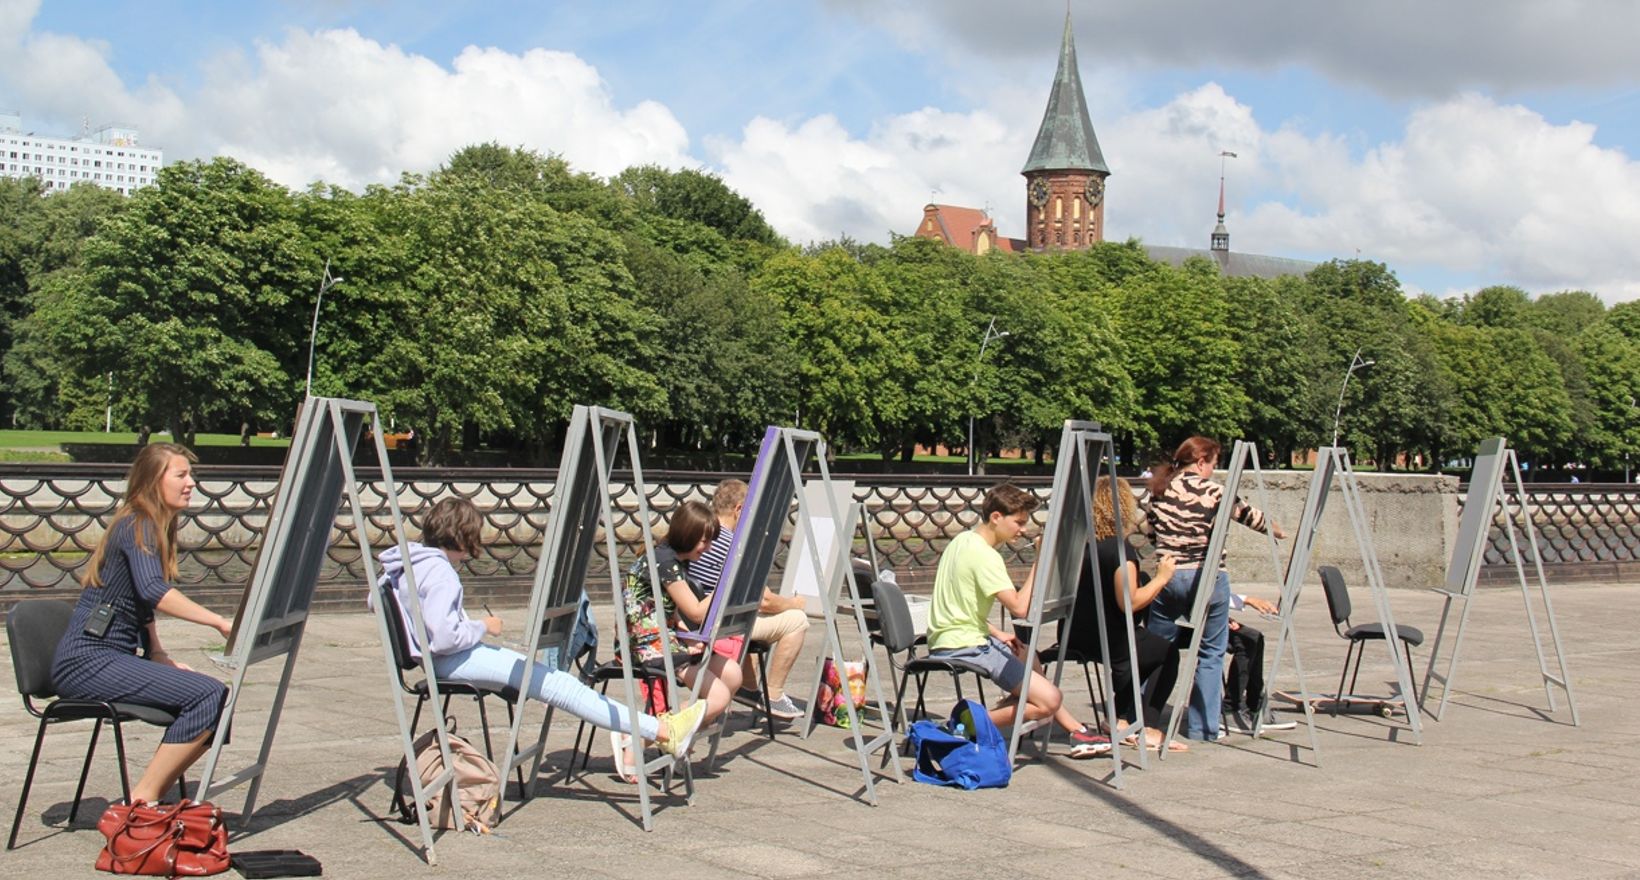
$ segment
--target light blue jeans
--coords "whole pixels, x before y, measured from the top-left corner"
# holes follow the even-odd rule
[[[1230,596],[1228,574],[1219,569],[1212,585],[1188,710],[1182,729],[1185,737],[1196,740],[1213,740],[1220,728],[1224,659],[1227,649]],[[1177,618],[1189,618],[1192,602],[1191,587],[1200,569],[1178,569],[1150,606],[1149,631],[1174,642],[1180,650],[1188,649],[1188,630],[1181,638],[1181,629],[1174,623]]]
[[[440,681],[458,682],[495,688],[510,687],[518,689],[530,698],[562,710],[596,726],[624,733],[632,732],[627,707],[588,687],[574,675],[539,663],[531,663],[531,687],[526,691],[521,686],[527,658],[515,651],[483,643],[468,649],[445,655],[436,655],[433,660],[434,669]],[[638,718],[639,736],[645,740],[655,740],[658,732],[657,718],[642,713]]]

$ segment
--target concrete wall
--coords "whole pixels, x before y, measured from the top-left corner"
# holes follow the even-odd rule
[[[1457,529],[1459,485],[1456,477],[1373,473],[1357,474],[1370,534],[1387,586],[1394,588],[1429,588],[1442,584]],[[1318,584],[1315,568],[1326,563],[1339,566],[1352,590],[1367,586],[1358,544],[1335,479],[1318,531],[1305,583]],[[1305,471],[1265,471],[1263,481],[1268,504],[1261,500],[1258,481],[1251,473],[1244,476],[1240,493],[1244,501],[1269,512],[1290,536],[1296,530],[1313,473]],[[1275,584],[1280,576],[1272,570],[1265,536],[1237,525],[1230,536],[1228,568],[1234,582]],[[1293,549],[1292,537],[1280,543],[1280,565],[1284,569]],[[1215,477],[1222,482],[1226,475],[1222,471]]]

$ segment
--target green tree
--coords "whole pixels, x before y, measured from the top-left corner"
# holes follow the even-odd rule
[[[670,171],[651,164],[627,169],[611,181],[613,186],[632,200],[641,212],[703,224],[730,240],[746,240],[773,247],[782,247],[786,244],[767,223],[762,214],[751,202],[730,188],[717,176],[708,172],[689,169]]]
[[[1429,448],[1432,438],[1439,437],[1441,414],[1452,392],[1443,382],[1430,338],[1409,318],[1413,307],[1402,295],[1398,281],[1385,264],[1356,260],[1323,263],[1306,276],[1309,293],[1304,306],[1315,319],[1317,328],[1315,370],[1308,418],[1324,441],[1330,443],[1340,390],[1355,353],[1374,364],[1365,371],[1357,372],[1348,385],[1339,420],[1340,441],[1369,452],[1380,468],[1390,469],[1400,453]]]
[[[1465,297],[1459,315],[1461,322],[1477,326],[1501,328],[1517,328],[1526,324],[1532,307],[1528,294],[1519,288],[1511,286],[1492,286],[1483,289],[1470,297]]]
[[[881,449],[888,427],[898,428],[906,418],[908,402],[902,388],[894,384],[893,366],[899,354],[892,349],[885,318],[869,304],[885,294],[866,289],[877,282],[866,268],[843,249],[834,248],[810,257],[790,251],[775,254],[750,281],[754,290],[780,303],[787,346],[799,355],[794,383],[798,425],[813,428],[826,436],[834,448],[851,444]]]
[[[393,330],[370,346],[365,363],[351,371],[374,382],[373,395],[402,427],[412,427],[428,440],[419,447],[426,461],[447,462],[458,441],[469,450],[486,434],[504,434],[542,461],[577,402],[628,410],[643,421],[665,414],[664,396],[650,369],[662,344],[657,316],[637,303],[619,238],[585,216],[562,213],[524,189],[497,185],[482,175],[440,173],[385,204],[388,240],[405,242],[400,292],[387,296]]]
[[[1235,379],[1241,357],[1241,347],[1230,327],[1227,303],[1215,265],[1199,258],[1181,268],[1163,267],[1153,274],[1131,276],[1120,289],[1118,331],[1125,343],[1125,364],[1137,391],[1136,431],[1141,453],[1168,451],[1193,433],[1227,439],[1236,436],[1248,409],[1248,393]]]
[[[1576,344],[1586,371],[1587,384],[1594,415],[1583,437],[1582,454],[1587,463],[1616,470],[1640,461],[1640,342],[1626,336],[1608,321],[1589,326],[1577,337]]]
[[[84,267],[59,302],[66,320],[51,335],[82,376],[111,374],[115,397],[140,426],[165,427],[186,443],[199,428],[236,426],[242,421],[289,410],[293,403],[288,366],[298,360],[299,309],[293,308],[292,293],[310,274],[311,257],[292,218],[290,193],[236,161],[178,162],[160,171],[156,185],[136,192],[126,209],[107,221],[84,248]]]
[[[1315,341],[1318,333],[1311,316],[1302,307],[1302,280],[1289,276],[1278,279],[1228,278],[1222,280],[1228,305],[1226,319],[1240,350],[1234,377],[1235,384],[1245,391],[1248,401],[1241,435],[1257,443],[1260,450],[1278,464],[1289,465],[1296,450],[1320,439],[1313,425],[1306,425],[1300,416],[1315,393],[1310,386],[1318,371]]]
[[[789,417],[792,410],[792,359],[782,332],[780,306],[761,291],[752,289],[737,271],[721,271],[709,276],[687,257],[628,234],[624,262],[631,273],[640,298],[664,323],[658,337],[668,342],[659,346],[649,364],[669,404],[658,428],[669,445],[722,452],[749,447],[757,441],[766,425]]]
[[[1571,339],[1591,325],[1598,322],[1605,316],[1606,308],[1603,302],[1593,294],[1585,291],[1564,291],[1538,296],[1531,304],[1524,317],[1527,325],[1563,339]]]

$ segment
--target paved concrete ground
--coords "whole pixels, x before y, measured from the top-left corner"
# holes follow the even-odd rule
[[[1516,590],[1491,589],[1477,598],[1457,693],[1444,721],[1427,721],[1423,746],[1411,745],[1399,725],[1371,715],[1321,717],[1320,767],[1282,742],[1235,737],[1127,774],[1125,791],[1108,786],[1109,760],[1072,761],[1058,742],[1047,759],[1027,762],[1006,790],[963,792],[885,781],[875,809],[856,798],[861,780],[841,732],[821,728],[808,743],[786,733],[773,742],[746,730],[743,710],[718,773],[700,778],[694,805],[664,799],[652,834],[636,827],[634,791],[611,777],[607,740],[600,736],[591,773],[565,788],[549,781],[489,839],[449,833],[438,839],[439,868],[423,866],[413,828],[384,819],[398,742],[373,620],[363,613],[318,616],[310,624],[259,808],[235,849],[299,848],[322,860],[328,877],[357,878],[438,876],[749,877],[1109,876],[1214,877],[1640,877],[1640,641],[1640,585],[1580,585],[1555,591],[1583,726],[1574,729],[1565,710],[1548,716]],[[71,831],[64,826],[87,727],[71,726],[50,733],[17,850],[0,855],[4,876],[89,876],[101,839],[91,827],[117,785],[110,743],[93,770],[86,804]],[[1343,652],[1316,592],[1307,594],[1298,623],[1313,690],[1333,688]],[[0,719],[0,768],[12,808],[34,732],[33,720],[15,703]],[[246,763],[251,721],[267,704],[269,670],[246,693],[231,765]],[[1431,593],[1395,592],[1397,619],[1433,632],[1439,603]],[[205,630],[168,620],[163,632],[174,653],[204,667]],[[1359,692],[1387,693],[1390,666],[1380,648],[1369,655]],[[133,775],[157,741],[157,730],[132,727]],[[573,727],[558,723],[549,742],[554,766],[564,762]],[[477,724],[470,706],[460,710],[465,731]],[[1372,605],[1364,593],[1356,603],[1370,620]],[[1070,689],[1086,718],[1086,694]],[[799,678],[820,641],[812,637]],[[1284,740],[1304,743],[1303,726]]]

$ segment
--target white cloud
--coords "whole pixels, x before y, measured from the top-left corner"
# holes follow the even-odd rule
[[[728,184],[749,198],[781,233],[799,242],[833,239],[844,233],[861,240],[884,242],[890,232],[910,233],[920,219],[922,206],[930,201],[984,207],[987,203],[1000,212],[1017,197],[1006,169],[1021,166],[1032,134],[1007,125],[990,113],[955,114],[929,108],[884,119],[864,138],[853,138],[832,116],[818,116],[793,126],[761,117],[745,127],[740,141],[712,141],[707,145]]]
[[[0,88],[15,95],[26,118],[65,124],[83,114],[95,121],[120,121],[139,126],[145,143],[166,149],[167,160],[230,154],[289,186],[301,187],[318,178],[352,187],[395,180],[402,171],[430,171],[463,145],[487,141],[561,154],[578,169],[610,175],[634,164],[690,165],[686,130],[666,107],[650,101],[619,109],[595,69],[573,54],[536,49],[519,54],[468,46],[449,66],[364,37],[352,30],[286,31],[282,40],[259,42],[250,54],[232,54],[211,60],[196,93],[181,97],[153,81],[133,92],[107,63],[108,47],[70,36],[28,32],[38,3],[0,0]]]
[[[1630,243],[1640,222],[1640,164],[1620,150],[1599,147],[1587,123],[1553,124],[1528,108],[1464,94],[1412,110],[1401,130],[1373,145],[1258,122],[1253,109],[1211,82],[1178,95],[1160,106],[1132,106],[1128,88],[1100,74],[1105,87],[1089,95],[1102,148],[1114,172],[1107,196],[1108,238],[1138,236],[1153,244],[1204,246],[1213,221],[1218,150],[1238,152],[1229,169],[1230,228],[1237,251],[1316,257],[1361,256],[1386,261],[1413,288],[1508,282],[1539,291],[1586,287],[1613,301],[1640,298],[1640,257]],[[318,178],[354,187],[434,167],[463,145],[488,140],[562,154],[578,168],[607,175],[639,162],[692,167],[688,135],[669,108],[651,101],[620,107],[597,70],[574,54],[538,49],[515,53],[469,46],[446,65],[346,30],[292,31],[209,63],[196,91],[182,96],[155,79],[133,86],[122,81],[109,62],[109,47],[76,38],[30,31],[39,4],[25,0],[0,0],[0,89],[29,119],[128,121],[172,159],[229,153],[294,187]],[[1003,78],[997,66],[975,64],[963,90],[981,108],[962,113],[930,108],[879,118],[863,135],[849,131],[833,115],[751,120],[738,136],[704,144],[711,165],[760,208],[779,231],[800,243],[847,235],[870,242],[913,230],[928,200],[992,209],[1003,235],[1023,232],[1024,184],[1019,174],[1040,117],[1050,75]]]
[[[647,101],[625,110],[617,108],[597,71],[573,54],[535,49],[516,55],[496,49],[466,47],[447,69],[429,59],[366,38],[351,30],[289,31],[279,43],[258,43],[254,59],[230,58],[218,60],[196,102],[195,120],[208,122],[208,140],[198,151],[229,153],[287,183],[302,183],[317,177],[346,184],[393,180],[402,170],[430,170],[464,145],[487,140],[561,154],[578,169],[608,175],[638,163],[687,164],[688,137],[682,126],[664,106]]]
[[[1357,151],[1336,135],[1310,136],[1291,128],[1262,129],[1251,108],[1209,83],[1155,108],[1138,110],[1096,127],[1113,174],[1106,199],[1108,238],[1140,237],[1149,243],[1205,247],[1214,220],[1219,150],[1239,153],[1229,164],[1229,226],[1236,251],[1325,258],[1356,256],[1388,262],[1412,289],[1424,289],[1420,276],[1450,278],[1455,272],[1477,279],[1475,287],[1508,282],[1539,292],[1584,287],[1614,302],[1640,297],[1640,254],[1629,245],[1640,222],[1640,162],[1595,144],[1591,125],[1554,125],[1528,109],[1469,94],[1413,112],[1398,140]],[[1022,234],[1025,194],[1017,170],[1026,158],[1037,119],[1022,124],[1023,111],[952,113],[927,109],[882,120],[864,137],[853,137],[828,115],[788,124],[757,118],[737,141],[708,144],[728,183],[752,199],[780,232],[799,241],[826,240],[845,232],[861,240],[884,242],[889,231],[910,233],[926,201],[990,207],[1004,236]]]

